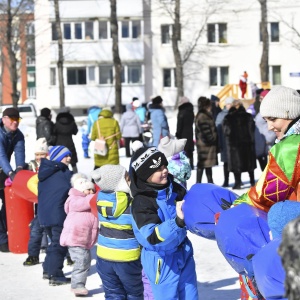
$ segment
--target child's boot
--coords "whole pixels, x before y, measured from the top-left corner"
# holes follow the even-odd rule
[[[38,264],[39,264],[39,257],[37,256],[28,256],[28,257],[23,264],[25,266],[32,266]]]

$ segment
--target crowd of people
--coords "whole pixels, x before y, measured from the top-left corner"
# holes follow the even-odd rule
[[[201,96],[198,100],[198,111],[194,115],[194,107],[186,96],[179,99],[175,137],[171,135],[161,95],[154,97],[148,106],[142,104],[136,97],[128,104],[119,122],[115,117],[110,107],[89,107],[87,119],[81,130],[84,158],[89,159],[90,141],[102,141],[105,153],[94,153],[94,171],[90,175],[78,173],[77,166],[78,158],[72,136],[78,134],[78,128],[69,108],[62,108],[53,124],[50,108],[43,108],[36,122],[36,132],[35,159],[29,163],[25,162],[25,137],[19,129],[20,114],[16,108],[7,108],[3,113],[0,125],[0,197],[2,201],[0,220],[0,252],[9,252],[7,232],[4,189],[8,177],[11,185],[17,173],[23,170],[32,170],[31,188],[39,201],[35,208],[35,216],[30,225],[31,230],[25,267],[38,264],[40,249],[45,249],[46,255],[43,265],[43,277],[51,286],[69,284],[76,297],[87,295],[86,283],[91,262],[91,248],[97,243],[97,271],[102,281],[106,299],[165,299],[167,290],[169,299],[198,299],[197,280],[192,245],[188,238],[183,207],[187,181],[196,166],[196,183],[201,183],[204,171],[208,182],[213,184],[213,167],[218,164],[218,152],[223,163],[224,180],[223,188],[229,187],[229,174],[234,173],[234,189],[242,189],[241,172],[249,173],[250,190],[235,201],[234,205],[245,203],[267,211],[278,202],[290,199],[293,192],[299,202],[300,173],[299,158],[299,140],[300,96],[297,91],[284,87],[276,87],[270,90],[258,90],[254,105],[246,110],[241,100],[226,97],[223,110],[216,96],[211,99]],[[119,164],[119,146],[123,138],[126,157],[131,157],[130,164],[127,168]],[[152,123],[152,136],[151,145],[145,143],[143,123]],[[265,195],[273,186],[270,173],[282,180],[274,196]],[[63,261],[68,256],[73,269],[71,278],[67,278],[63,271]],[[255,182],[254,173],[257,159],[263,173],[259,181]],[[15,153],[16,167],[12,168],[10,162],[11,154]],[[197,154],[197,162],[194,166],[194,148]],[[295,288],[287,282],[288,292]]]

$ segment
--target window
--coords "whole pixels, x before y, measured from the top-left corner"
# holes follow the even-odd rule
[[[64,39],[68,39],[67,40],[71,39],[71,25],[70,23],[66,23],[64,24],[63,25],[63,35]]]
[[[129,38],[129,21],[122,21],[121,24],[121,37],[124,38]]]
[[[87,40],[91,40],[89,39],[93,40],[94,38],[94,26],[93,22],[85,22],[85,39]]]
[[[139,65],[135,66],[129,66],[127,67],[128,73],[127,71],[128,76],[128,80],[127,82],[131,84],[134,83],[140,83],[142,82],[141,75],[141,66]]]
[[[161,40],[162,44],[167,44],[171,43],[170,33],[171,29],[171,25],[162,25],[161,28]]]
[[[229,83],[229,68],[227,67],[210,67],[209,70],[209,80],[210,86],[224,86]]]
[[[88,69],[88,77],[89,83],[95,82],[95,66],[89,66]]]
[[[54,68],[50,68],[50,85],[54,86],[55,84],[56,86],[56,68],[52,67]]]
[[[54,23],[51,24],[52,32],[52,40],[58,40],[58,36],[56,28],[56,24]]]
[[[270,38],[271,42],[279,42],[279,23],[270,23]]]
[[[142,82],[142,65],[138,64],[131,64],[127,65],[123,65],[122,67],[121,78],[121,82],[125,84],[141,84]],[[114,77],[115,75],[115,71],[112,65],[102,65],[100,66],[99,67],[99,80],[100,84],[113,84]]]
[[[280,37],[279,28],[279,23],[277,22],[272,22],[267,24],[268,27],[269,39],[270,42],[279,42],[279,35]],[[262,38],[261,29],[260,30],[260,42],[262,42]],[[261,24],[260,25],[261,27]]]
[[[132,21],[132,38],[135,39],[140,37],[141,33],[141,22],[139,21]]]
[[[216,24],[208,24],[207,28],[208,42],[209,43],[227,43],[227,24],[225,23],[220,23]]]
[[[82,39],[82,24],[80,23],[75,23],[75,39]]]
[[[99,69],[100,74],[99,75],[100,80],[100,84],[112,84],[113,82],[113,66],[100,66]]]
[[[86,68],[84,67],[80,67],[78,68],[67,68],[67,84],[70,85],[84,85],[87,83],[86,78]]]
[[[132,20],[134,21],[128,20],[123,20],[121,21],[120,22],[121,33],[121,38],[126,38],[124,39],[130,38],[135,39],[140,38],[141,32],[141,21],[139,20]]]
[[[271,84],[274,85],[281,85],[281,66],[270,66],[270,77],[272,80]]]
[[[108,37],[108,30],[107,21],[99,21],[99,39],[107,39]]]
[[[175,69],[163,69],[163,87],[176,87],[176,73]]]

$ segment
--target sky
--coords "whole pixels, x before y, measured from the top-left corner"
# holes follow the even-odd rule
[[[19,254],[0,252],[0,295],[1,300],[14,300],[18,299],[27,300],[63,300],[74,299],[74,295],[70,290],[70,285],[60,286],[49,286],[48,281],[42,279],[42,263],[46,254],[40,254],[40,264],[29,267],[24,267],[23,263],[27,257],[27,253]],[[239,286],[238,275],[227,262],[219,250],[215,241],[210,240],[203,238],[191,233],[187,233],[193,245],[198,285],[199,299],[206,300],[236,300],[240,299],[240,290]],[[89,291],[87,298],[105,299],[100,278],[96,271],[95,246],[92,250],[92,264],[86,286]],[[78,168],[79,172],[84,173],[89,176],[93,168],[93,159],[84,159],[81,144],[81,135],[79,129],[79,133],[73,137],[76,147],[79,159]],[[27,162],[34,158],[35,128],[25,125],[21,122],[20,127],[25,136],[26,158]],[[218,166],[213,167],[213,178],[216,185],[223,185],[223,169],[222,164],[220,161]],[[128,169],[130,159],[125,157],[125,148],[120,148],[120,164],[124,166]],[[245,185],[245,189],[236,191],[239,194],[243,193],[250,187],[249,178],[247,173],[242,173],[242,179]],[[168,119],[170,128],[171,134],[175,135],[176,121],[176,117],[174,116]],[[191,177],[188,181],[188,189],[195,183],[196,173],[194,169]],[[65,265],[63,270],[68,278],[71,276],[72,267]],[[255,178],[258,179],[261,172],[258,167],[255,171]],[[232,186],[234,182],[233,174],[230,174],[230,185]],[[202,182],[206,182],[206,177],[204,174]],[[195,162],[197,161],[195,152]]]

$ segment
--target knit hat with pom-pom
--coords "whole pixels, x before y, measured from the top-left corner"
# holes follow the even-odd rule
[[[130,189],[128,184],[125,178],[126,171],[125,167],[124,167],[120,165],[112,165],[108,164],[98,168],[91,172],[91,175],[95,182],[100,188],[103,192],[121,192],[130,193]]]
[[[177,139],[171,139],[167,136],[160,140],[160,142],[157,148],[158,150],[164,154],[165,154],[166,158],[171,157],[175,154],[179,153],[183,151],[187,141],[187,139],[181,139],[175,140]]]
[[[152,147],[146,148],[140,143],[137,145],[141,148],[135,147],[136,145],[132,145],[132,149],[135,149],[135,152],[132,157],[132,161],[131,166],[133,170],[136,174],[142,181],[146,181],[150,176],[163,166],[167,166],[168,162],[165,155],[156,148]],[[139,141],[137,141],[132,144],[134,144]]]

